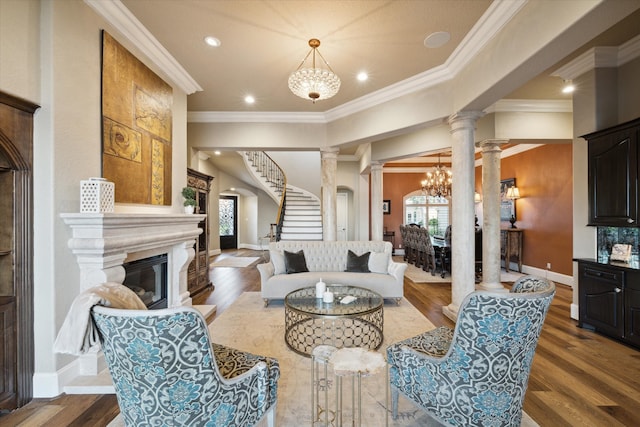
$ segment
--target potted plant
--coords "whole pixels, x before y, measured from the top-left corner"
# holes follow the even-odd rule
[[[196,193],[194,189],[190,187],[184,187],[181,193],[184,199],[184,204],[185,213],[192,214],[194,213],[196,202],[196,198],[195,200]]]

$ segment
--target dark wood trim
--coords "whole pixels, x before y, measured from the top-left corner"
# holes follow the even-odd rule
[[[10,302],[16,310],[10,310],[15,321],[12,331],[15,337],[15,359],[11,366],[4,366],[4,374],[12,377],[15,385],[9,394],[14,394],[2,402],[2,409],[12,409],[23,406],[33,399],[34,354],[33,271],[33,177],[32,173],[33,157],[33,114],[39,107],[29,101],[0,92],[0,153],[9,164],[4,166],[13,172],[13,220],[9,225],[13,238],[13,248],[2,248],[2,256],[13,256],[13,277],[14,301]]]

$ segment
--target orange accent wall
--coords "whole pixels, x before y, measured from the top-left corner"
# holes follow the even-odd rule
[[[395,247],[400,249],[402,241],[399,227],[403,222],[403,199],[405,195],[420,189],[420,181],[424,179],[425,173],[385,173],[383,177],[383,200],[390,200],[390,215],[383,215],[383,226],[390,232],[395,232]]]
[[[501,179],[514,178],[522,196],[516,202],[517,227],[523,229],[523,264],[534,268],[546,269],[547,263],[551,263],[551,271],[567,275],[573,275],[572,254],[573,237],[572,210],[572,195],[573,181],[571,144],[548,144],[501,160]],[[389,232],[394,230],[396,247],[400,247],[399,225],[403,222],[403,196],[418,189],[424,173],[385,173],[383,179],[383,199],[391,201],[391,215],[383,215],[383,224]],[[482,167],[476,167],[476,191],[481,192]],[[509,227],[510,223],[505,223],[503,227]]]

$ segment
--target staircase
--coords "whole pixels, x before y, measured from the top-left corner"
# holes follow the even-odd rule
[[[280,167],[264,152],[247,151],[242,153],[245,164],[256,181],[280,206],[277,219],[275,223],[276,227],[275,236],[275,241],[286,240],[292,241],[299,240],[322,240],[322,219],[320,202],[317,196],[300,188],[287,184],[286,176]]]
[[[280,240],[322,240],[322,223],[321,208],[319,200],[310,195],[295,189],[292,187],[287,187],[284,217],[280,233]]]

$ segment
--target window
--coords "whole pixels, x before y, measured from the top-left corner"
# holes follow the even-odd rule
[[[404,224],[417,224],[428,229],[429,233],[432,235],[444,236],[446,229],[450,223],[450,200],[444,197],[425,196],[420,189],[404,197]]]

